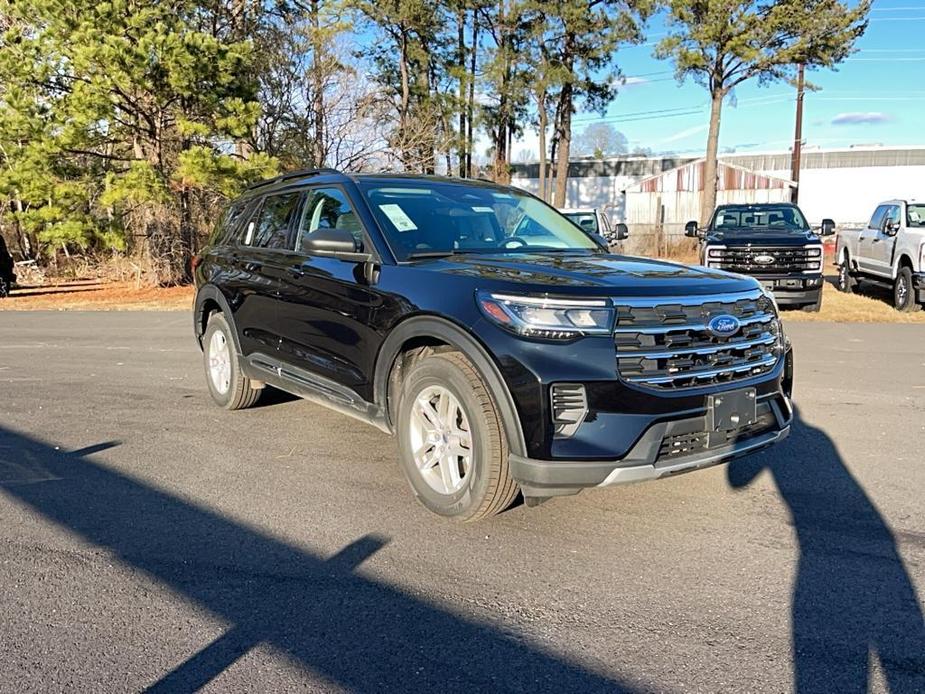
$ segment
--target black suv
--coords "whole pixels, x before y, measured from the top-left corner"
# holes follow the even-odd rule
[[[790,432],[792,357],[772,299],[755,280],[714,270],[612,255],[592,236],[535,197],[520,190],[482,182],[403,175],[346,175],[330,170],[296,172],[254,186],[230,206],[205,249],[196,258],[195,332],[203,351],[208,386],[215,401],[229,410],[250,406],[266,384],[318,402],[398,436],[402,468],[416,496],[432,511],[466,521],[501,512],[522,492],[528,505],[585,488],[658,478],[719,463],[779,441]]]
[[[767,289],[773,292],[779,306],[800,307],[805,311],[818,312],[821,307],[823,280],[822,270],[824,250],[819,236],[833,235],[835,226],[831,219],[824,219],[818,234],[811,229],[804,216],[797,206],[789,203],[763,203],[765,204],[722,205],[717,207],[707,228],[702,231],[694,220],[686,224],[686,235],[703,239],[701,261],[704,266],[754,276]]]

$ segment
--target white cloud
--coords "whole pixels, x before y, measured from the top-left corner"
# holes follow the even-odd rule
[[[708,124],[702,124],[681,130],[665,138],[658,140],[656,144],[665,144],[678,141],[707,130],[709,126]]]
[[[831,125],[860,125],[883,124],[891,121],[892,117],[888,114],[881,112],[844,112],[836,115],[831,121]]]

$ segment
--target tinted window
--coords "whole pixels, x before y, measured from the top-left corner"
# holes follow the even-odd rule
[[[225,243],[231,237],[241,221],[248,206],[248,201],[243,201],[231,205],[226,208],[215,227],[209,239],[208,244],[212,245]]]
[[[592,213],[563,213],[566,217],[581,227],[581,228],[590,233],[599,233],[598,225],[596,215]]]
[[[879,229],[881,226],[887,209],[887,205],[882,205],[877,207],[871,219],[869,224],[869,228],[875,229]]]
[[[344,229],[350,231],[356,240],[362,243],[363,239],[363,231],[360,222],[344,192],[338,188],[320,188],[308,191],[308,197],[303,207],[296,240],[296,250],[301,250],[303,238],[320,229]]]
[[[299,193],[292,193],[272,195],[265,198],[261,207],[252,222],[253,228],[248,228],[248,232],[245,237],[245,244],[262,248],[284,249],[288,247],[288,235],[290,221],[299,199]]]
[[[569,251],[600,252],[594,241],[554,209],[532,196],[503,187],[425,180],[371,180],[361,181],[359,185],[393,250],[400,259],[405,259],[417,252],[432,253],[464,253],[468,252],[515,253]]]
[[[899,205],[892,205],[887,208],[887,210],[884,221],[884,228],[887,222],[897,224],[898,226],[900,219],[901,214]]]
[[[754,206],[745,205],[741,206],[724,206],[717,209],[712,226],[714,230],[733,233],[744,230],[750,232],[772,232],[803,231],[808,229],[808,225],[798,208],[787,205],[770,205]]]

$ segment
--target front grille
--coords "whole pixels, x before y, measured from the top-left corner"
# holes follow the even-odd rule
[[[780,328],[772,302],[759,291],[741,297],[722,297],[699,300],[695,298],[657,302],[635,302],[617,306],[618,316],[614,337],[618,370],[623,380],[661,390],[675,390],[736,382],[769,373],[776,365],[780,355]],[[719,315],[733,315],[740,321],[740,329],[728,337],[716,336],[708,327],[711,318]]]
[[[820,247],[740,247],[738,248],[728,248],[708,249],[707,264],[711,267],[743,274],[761,274],[799,272],[820,270],[822,260]]]

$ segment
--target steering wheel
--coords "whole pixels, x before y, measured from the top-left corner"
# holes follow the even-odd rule
[[[499,248],[514,250],[513,249],[525,247],[529,245],[524,239],[516,236],[502,238],[498,243]]]

